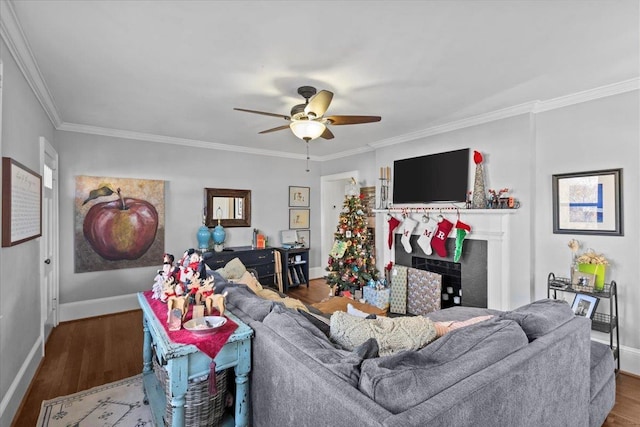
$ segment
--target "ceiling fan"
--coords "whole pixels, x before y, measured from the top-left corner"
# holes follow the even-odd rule
[[[298,93],[305,99],[305,103],[296,105],[291,109],[290,116],[274,113],[238,108],[234,108],[234,110],[282,118],[291,123],[259,132],[259,134],[263,134],[282,130],[290,128],[297,137],[307,142],[320,137],[324,139],[334,139],[333,133],[326,125],[342,125],[359,124],[377,122],[381,120],[381,116],[339,115],[323,116],[333,99],[333,93],[326,90],[316,91],[316,88],[309,86],[303,86],[298,88]]]

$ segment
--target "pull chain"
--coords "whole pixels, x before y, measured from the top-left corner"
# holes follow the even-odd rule
[[[309,154],[309,150],[308,141],[306,141],[306,172],[308,172],[310,171],[309,166],[309,158],[310,160]]]

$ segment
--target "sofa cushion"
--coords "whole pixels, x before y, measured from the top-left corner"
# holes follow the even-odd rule
[[[518,308],[510,312],[506,312],[502,314],[503,318],[515,321],[522,327],[530,342],[546,334],[572,319],[575,315],[569,306],[565,301],[553,299],[542,299]]]
[[[400,413],[421,403],[469,376],[486,368],[528,344],[527,336],[516,322],[495,317],[479,323],[452,331],[418,351],[401,352],[390,356],[366,360],[362,363],[359,387],[361,391],[382,406],[393,413]]]
[[[265,288],[256,292],[256,295],[262,298],[273,301],[281,303],[286,307],[289,308],[301,310],[307,310],[307,308],[302,302],[297,299],[285,296],[281,296],[278,292],[270,289]]]
[[[590,399],[591,401],[613,376],[615,378],[615,364],[612,351],[608,345],[591,340],[590,349]]]
[[[381,316],[375,319],[367,319],[340,311],[332,313],[330,324],[330,334],[331,339],[347,349],[351,350],[360,345],[370,338],[374,338],[378,343],[380,355],[386,355],[405,350],[416,350],[423,347],[436,338],[436,331],[432,321],[423,316],[389,318]]]
[[[269,327],[277,334],[304,353],[323,365],[355,388],[358,383],[360,372],[360,365],[365,357],[377,356],[376,343],[372,341],[364,342],[362,346],[350,351],[337,348],[330,340],[303,316],[297,312],[277,305],[264,319],[263,324]]]
[[[330,335],[330,319],[326,317],[321,314],[319,314],[304,310],[299,310],[299,313],[309,320],[311,324],[312,324],[326,336],[329,337]]]
[[[233,313],[233,308],[240,310],[254,320],[262,321],[272,309],[275,303],[272,301],[261,298],[255,295],[250,289],[243,285],[239,284],[229,284],[223,287],[228,293],[226,299],[227,304]],[[216,292],[218,292],[217,285],[216,286]]]

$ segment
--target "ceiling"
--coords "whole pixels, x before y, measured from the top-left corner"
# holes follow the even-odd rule
[[[637,0],[608,1],[319,1],[14,1],[3,5],[15,13],[0,18],[4,23],[2,36],[13,38],[12,51],[29,57],[29,49],[21,48],[17,38],[25,38],[35,63],[31,68],[43,101],[57,129],[97,133],[293,157],[303,157],[306,145],[288,130],[258,136],[259,131],[286,124],[282,119],[234,111],[233,106],[288,115],[292,106],[303,101],[296,91],[302,84],[329,90],[335,94],[327,114],[381,115],[380,123],[331,127],[336,139],[310,141],[311,159],[324,160],[416,138],[437,127],[498,111],[510,111],[578,93],[630,81],[637,87],[639,73],[639,4]],[[20,26],[23,34],[6,24],[10,17]]]

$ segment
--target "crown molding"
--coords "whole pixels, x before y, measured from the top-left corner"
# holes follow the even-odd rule
[[[640,89],[640,77],[636,77],[631,79],[591,89],[551,99],[540,102],[533,112],[540,113],[598,99],[633,91]]]
[[[11,1],[7,0],[2,0],[0,3],[0,36],[4,41],[30,87],[46,113],[54,127],[58,127],[62,122],[57,107],[41,73],[31,49],[13,8]]]
[[[438,125],[414,132],[368,144],[375,149],[401,143],[408,142],[427,137],[470,127],[511,117],[519,115],[533,112],[539,101],[530,102],[486,113],[455,121]]]
[[[93,126],[68,123],[65,122],[57,127],[57,130],[118,138],[176,145],[207,149],[236,152],[250,154],[295,159],[302,160],[306,160],[306,155],[270,150],[252,148],[192,139],[181,138],[145,133]],[[319,157],[310,156],[309,160],[315,161],[319,161]]]

